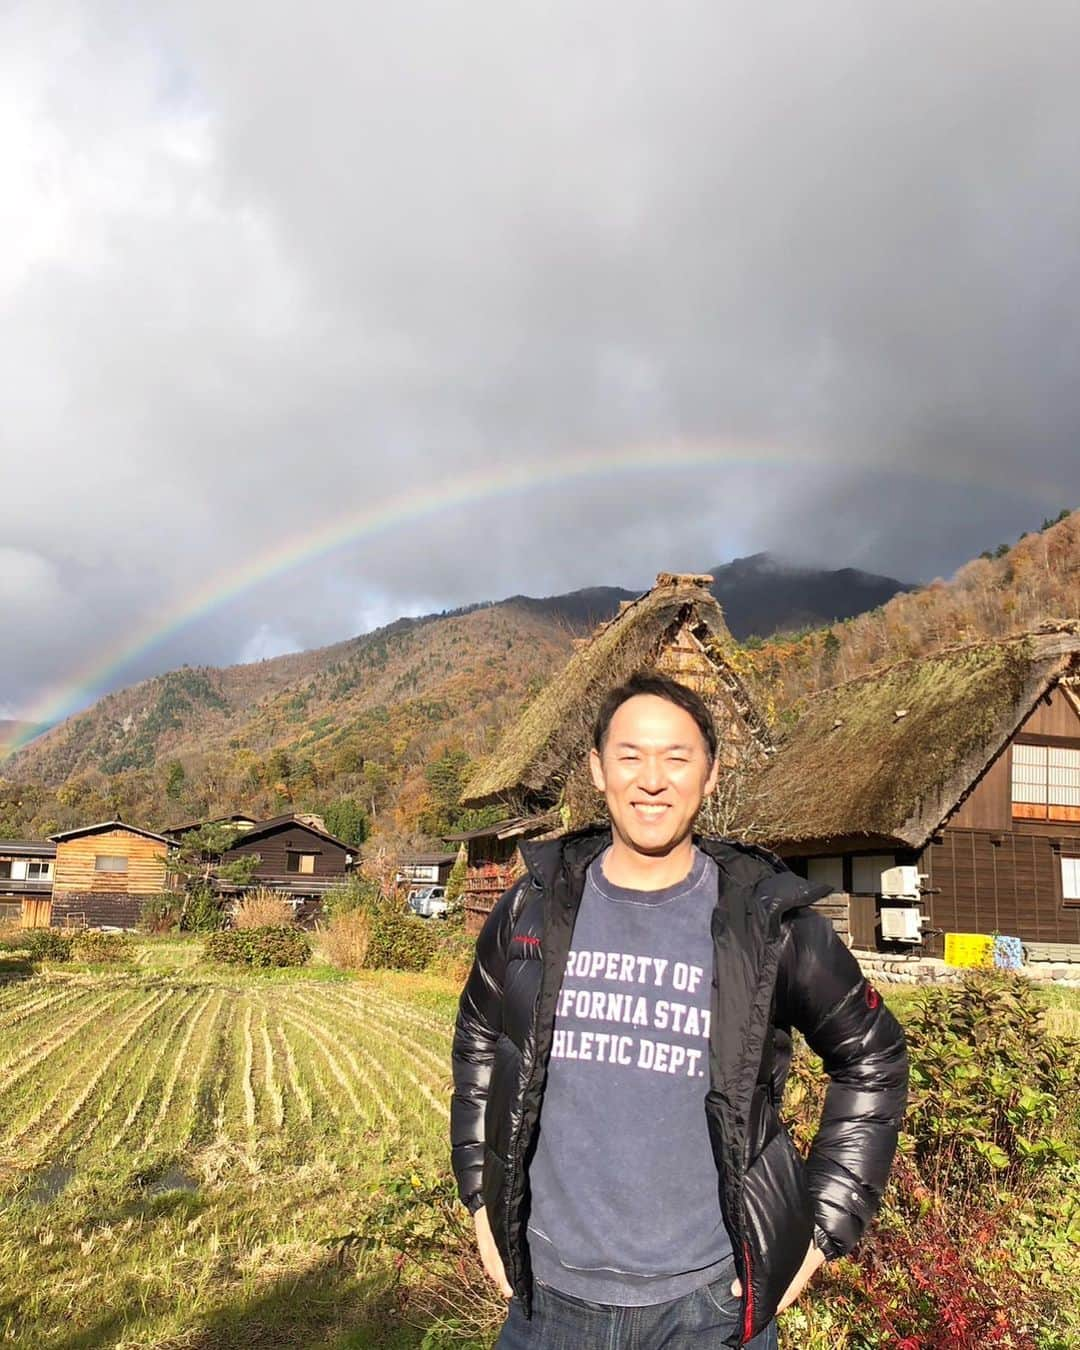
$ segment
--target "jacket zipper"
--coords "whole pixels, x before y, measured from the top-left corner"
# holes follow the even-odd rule
[[[746,1301],[743,1328],[743,1344],[751,1339],[754,1314],[754,1301],[752,1283],[752,1267],[749,1243],[744,1237],[743,1244],[743,1250],[745,1270],[745,1287],[744,1292]]]

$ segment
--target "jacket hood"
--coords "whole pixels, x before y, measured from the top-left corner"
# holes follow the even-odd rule
[[[692,839],[696,846],[713,859],[724,874],[751,888],[756,897],[778,903],[778,909],[785,910],[811,904],[831,893],[833,888],[825,883],[812,883],[792,872],[778,856],[765,849],[730,838],[695,834]],[[611,825],[596,824],[547,840],[522,842],[519,849],[531,877],[543,890],[551,890],[561,874],[582,873],[612,842]]]

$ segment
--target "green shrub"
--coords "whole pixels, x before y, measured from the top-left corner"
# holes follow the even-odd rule
[[[446,919],[448,925],[461,929],[465,920],[464,894],[468,871],[468,865],[465,850],[460,850],[447,880],[446,889],[447,914]]]
[[[141,932],[154,934],[168,932],[177,927],[179,923],[182,896],[174,892],[167,891],[147,898],[141,905],[138,926]]]
[[[198,933],[211,933],[225,928],[226,916],[217,896],[209,886],[195,885],[188,893],[181,913],[179,925],[182,931]]]
[[[281,926],[260,928],[224,930],[208,934],[204,946],[204,955],[209,960],[226,964],[258,968],[303,966],[311,957],[311,942],[303,930]]]
[[[919,1000],[906,1020],[911,1069],[909,1104],[900,1146],[912,1157],[929,1188],[936,1193],[953,1192],[971,1199],[980,1190],[989,1198],[994,1191],[1046,1167],[1074,1160],[1075,1154],[1056,1126],[1059,1113],[1068,1100],[1080,1068],[1079,1043],[1047,1033],[1044,1010],[1029,980],[1008,972],[972,971],[958,986],[936,989]]]
[[[359,873],[352,873],[340,884],[328,890],[324,896],[322,906],[324,915],[331,920],[341,915],[362,910],[373,916],[387,905],[377,883]]]
[[[47,960],[57,962],[69,962],[72,955],[72,940],[56,929],[46,928],[29,929],[23,946],[30,958],[35,961]]]
[[[106,932],[96,929],[85,929],[77,932],[71,940],[72,954],[78,960],[101,963],[118,962],[128,960],[131,954],[131,944],[129,939],[122,934]]]
[[[426,920],[410,915],[406,909],[396,910],[384,909],[373,918],[370,938],[365,965],[369,968],[382,968],[409,971],[420,971],[427,967],[436,950],[437,938],[433,920]]]
[[[441,924],[436,933],[436,950],[428,966],[430,972],[443,976],[461,987],[466,983],[475,955],[475,938],[460,930]]]

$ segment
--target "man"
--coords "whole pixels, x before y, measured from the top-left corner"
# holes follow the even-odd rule
[[[606,801],[612,825],[521,847],[528,873],[498,901],[479,936],[475,961],[460,1001],[453,1046],[452,1158],[462,1200],[474,1215],[478,1245],[487,1272],[510,1302],[499,1350],[584,1350],[587,1346],[666,1350],[689,1346],[777,1347],[775,1314],[796,1299],[820,1264],[851,1250],[880,1203],[907,1098],[907,1052],[902,1030],[825,918],[807,907],[830,888],[807,883],[762,849],[693,834],[693,823],[718,774],[716,731],[699,696],[661,675],[645,672],[609,693],[598,713],[590,762],[593,780]],[[821,1122],[805,1164],[777,1115],[790,1060],[792,1027],[801,1030],[830,1077]]]

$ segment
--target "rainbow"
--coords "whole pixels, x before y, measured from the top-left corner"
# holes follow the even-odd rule
[[[104,651],[97,651],[88,664],[45,692],[22,717],[29,725],[57,724],[113,685],[126,667],[173,635],[261,583],[355,543],[453,511],[572,482],[635,474],[656,475],[725,465],[744,467],[865,467],[860,457],[775,447],[675,442],[630,448],[578,451],[530,462],[513,462],[455,476],[450,482],[404,490],[369,507],[353,510],[255,556],[241,568],[214,576],[155,614],[152,622]],[[967,482],[967,475],[953,475],[943,461],[931,473],[910,475]],[[0,751],[15,752],[29,737],[24,734]]]

